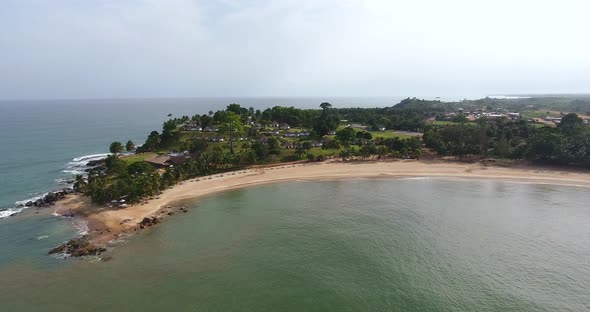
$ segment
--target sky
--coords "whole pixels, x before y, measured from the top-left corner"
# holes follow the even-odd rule
[[[586,0],[547,1],[543,0],[416,0],[410,1],[346,0],[0,0],[0,99],[120,98],[137,97],[264,96],[471,96],[500,94],[559,93],[590,93],[590,20],[587,16],[590,6]]]

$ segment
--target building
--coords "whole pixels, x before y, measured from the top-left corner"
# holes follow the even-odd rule
[[[291,128],[289,124],[285,123],[283,123],[280,125],[280,129],[285,130],[287,130]]]
[[[268,137],[264,135],[263,135],[259,138],[258,142],[259,140],[259,142],[264,144],[268,142]]]
[[[208,126],[203,129],[203,131],[208,132],[215,132],[219,131],[219,127],[215,126]]]
[[[194,122],[190,122],[184,126],[184,130],[187,131],[202,131],[202,128],[197,123],[193,121]]]
[[[548,116],[544,118],[547,121],[553,122],[557,124],[561,122],[562,118],[558,117],[552,117]]]
[[[213,142],[224,142],[224,138],[222,137],[212,137],[208,139],[210,140],[208,141]]]
[[[354,129],[358,129],[365,130],[367,129],[367,126],[364,126],[360,124],[356,123],[352,123],[347,126]]]
[[[166,155],[160,155],[144,160],[148,163],[158,168],[164,168],[172,166],[177,165],[183,164],[189,160],[190,160],[190,156],[186,155],[183,152],[178,154]]]

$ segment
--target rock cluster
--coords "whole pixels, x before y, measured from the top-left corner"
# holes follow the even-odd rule
[[[18,205],[17,208],[28,207],[48,207],[52,205],[57,201],[64,198],[66,195],[74,192],[72,188],[68,188],[62,190],[48,193],[44,196],[34,201],[28,201],[27,203]]]
[[[160,222],[160,218],[157,216],[147,216],[149,217],[145,217],[142,221],[138,223],[139,228],[142,229],[147,228],[145,227],[150,227],[159,223]]]
[[[98,255],[107,250],[103,247],[97,246],[90,242],[87,235],[81,237],[73,239],[65,243],[50,250],[47,254],[64,253],[74,257],[78,257],[90,255]]]

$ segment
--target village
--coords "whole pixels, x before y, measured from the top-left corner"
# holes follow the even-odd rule
[[[482,108],[475,110],[469,111],[459,108],[454,112],[448,112],[438,115],[430,120],[432,121],[461,121],[474,122],[480,119],[486,118],[487,119],[504,119],[516,121],[522,118],[533,125],[542,126],[555,126],[559,124],[566,113],[560,112],[546,112],[546,116],[540,116],[541,112],[536,111],[533,115],[532,111],[519,112],[511,111],[504,109],[500,109],[488,112]],[[585,124],[589,124],[590,116],[580,115],[580,116]]]
[[[239,143],[242,147],[251,146],[253,142],[268,145],[270,141],[278,141],[281,152],[277,161],[292,161],[300,158],[294,155],[299,151],[308,155],[315,155],[320,159],[330,158],[338,155],[341,147],[336,138],[337,130],[330,130],[323,138],[313,134],[311,129],[300,127],[292,127],[288,124],[275,121],[268,123],[255,122],[249,115],[243,125],[245,130],[243,134],[233,138],[234,144],[238,143],[237,150],[241,149]],[[198,140],[206,141],[209,146],[218,146],[228,149],[230,137],[226,134],[222,134],[218,125],[211,125],[203,127],[196,121],[188,121],[177,126],[181,136],[180,141],[187,142]],[[421,137],[422,133],[416,132],[387,130],[382,126],[378,127],[373,131],[369,131],[367,126],[357,123],[350,123],[346,120],[340,120],[339,130],[346,128],[354,129],[356,134],[354,139],[351,143],[358,146],[369,143],[373,139]],[[191,159],[191,152],[187,149],[180,149],[167,152],[136,154],[141,158],[157,168],[164,168],[182,165]],[[350,148],[355,149],[354,145]]]

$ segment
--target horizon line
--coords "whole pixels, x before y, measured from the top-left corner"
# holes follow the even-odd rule
[[[512,96],[517,97],[545,97],[568,96],[590,96],[590,92],[573,92],[569,93],[557,92],[548,92],[546,93],[493,93],[485,95],[471,96],[447,95],[425,95],[415,96],[393,95],[235,95],[221,96],[217,95],[207,96],[162,96],[146,97],[142,96],[116,97],[75,97],[53,98],[0,98],[0,102],[41,101],[45,102],[60,101],[95,101],[118,100],[140,100],[193,99],[219,99],[242,98],[254,99],[255,98],[393,98],[415,98],[422,99],[431,98],[435,99],[449,97],[460,98],[472,100],[477,99],[483,99],[487,97],[504,96],[508,97]]]

